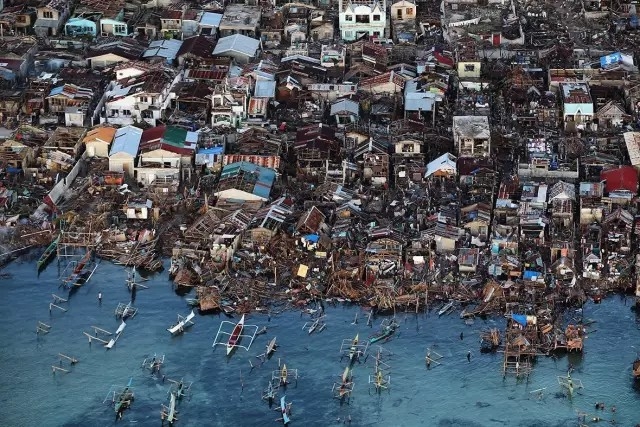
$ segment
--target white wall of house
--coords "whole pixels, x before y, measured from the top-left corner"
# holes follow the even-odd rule
[[[109,171],[116,172],[124,172],[130,176],[134,176],[134,163],[135,159],[127,153],[118,152],[120,153],[115,153],[109,157]]]
[[[102,35],[128,36],[128,31],[127,24],[118,20],[108,19],[100,19],[100,31]]]
[[[421,152],[421,145],[419,141],[409,140],[403,140],[395,143],[395,153],[403,155],[412,155]]]
[[[164,165],[164,167],[171,168],[179,168],[181,163],[181,157],[179,154],[173,153],[169,151],[161,149],[151,151],[140,154],[140,164],[143,168],[145,164],[154,163],[159,163]]]
[[[140,167],[135,169],[135,177],[138,182],[144,185],[149,185],[153,184],[156,179],[160,179],[171,178],[179,180],[180,174],[180,168],[160,168],[144,167]]]
[[[409,1],[403,0],[392,4],[390,10],[391,8],[391,19],[395,21],[406,21],[415,20],[416,16],[416,5]]]
[[[85,143],[87,155],[89,157],[100,157],[104,158],[108,157],[108,153],[110,144],[104,141],[100,140],[94,140]]]
[[[65,112],[65,126],[69,127],[72,126],[82,127],[84,124],[85,113],[81,111],[77,111],[79,112]]]
[[[373,3],[370,5],[357,5],[344,11],[341,0],[339,8],[339,21],[340,33],[343,40],[350,41],[356,39],[360,34],[365,33],[372,37],[384,38],[386,25],[386,3],[384,0],[380,3]]]
[[[480,78],[481,74],[481,62],[477,61],[462,61],[457,63],[457,72],[459,78]]]
[[[159,94],[136,93],[136,94],[105,103],[106,113],[106,117],[101,117],[101,122],[106,123],[117,124],[123,126],[134,124],[136,122],[145,122],[153,126],[157,126],[157,121],[161,118],[164,105],[164,102]]]

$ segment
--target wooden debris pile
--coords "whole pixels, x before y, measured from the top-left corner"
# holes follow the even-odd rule
[[[220,309],[220,291],[218,287],[212,286],[198,286],[196,289],[196,293],[199,304],[199,309],[204,312],[212,311]]]

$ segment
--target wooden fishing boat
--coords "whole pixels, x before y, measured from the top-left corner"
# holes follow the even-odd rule
[[[41,256],[37,262],[37,269],[39,273],[47,264],[49,262],[56,251],[60,236],[57,236],[49,245],[45,250],[45,251]]]
[[[349,366],[346,366],[341,378],[343,384],[347,383],[349,382],[350,370]]]
[[[276,337],[274,337],[268,344],[266,348],[266,353],[265,351],[266,356],[268,356],[276,350]]]
[[[280,384],[284,386],[286,386],[288,382],[287,381],[288,372],[287,369],[286,364],[284,364],[281,371],[280,376]]]
[[[123,411],[129,408],[134,399],[134,395],[131,389],[132,382],[133,378],[130,379],[126,387],[115,397],[114,408],[117,416],[121,418]]]
[[[228,339],[227,346],[227,355],[229,355],[237,345],[240,339],[240,337],[244,327],[245,316],[243,315],[238,323],[237,323]]]
[[[168,330],[172,335],[179,332],[183,332],[186,327],[193,325],[194,322],[191,320],[195,317],[193,309],[190,314],[186,317],[178,316],[178,322],[166,330]]]
[[[390,323],[384,326],[383,327],[379,334],[375,335],[369,339],[370,343],[371,344],[376,343],[376,342],[387,339],[388,338],[395,333],[396,330],[398,325],[393,319]]]
[[[353,362],[357,353],[359,340],[359,334],[357,334],[353,340],[349,352],[349,358],[350,362]]]
[[[441,316],[445,314],[451,310],[454,304],[454,301],[449,301],[446,305],[442,307],[440,311],[438,312],[438,316]]]
[[[286,403],[285,396],[282,396],[280,402],[280,407],[282,414],[282,416],[283,424],[286,425],[290,422],[288,405]]]
[[[85,268],[89,262],[91,258],[92,253],[89,249],[80,261],[76,265],[72,273],[68,276],[64,282],[65,284],[70,285],[80,286],[84,283],[83,279],[88,271],[85,271]]]
[[[639,380],[640,378],[640,357],[633,362],[633,375],[635,380]]]
[[[270,406],[272,405],[276,397],[277,391],[274,387],[272,382],[269,382],[267,389],[265,390],[263,394],[262,399],[267,401]]]

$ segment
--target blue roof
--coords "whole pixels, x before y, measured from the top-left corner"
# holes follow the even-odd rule
[[[132,126],[125,126],[117,130],[110,150],[109,156],[122,152],[129,154],[133,157],[137,156],[142,135],[142,129]]]
[[[225,151],[223,146],[213,146],[215,147],[203,148],[199,148],[197,152],[197,154],[221,154]]]
[[[200,22],[200,25],[203,26],[219,27],[223,16],[222,14],[209,12],[204,12],[202,15]]]
[[[53,88],[48,95],[51,96],[57,95],[62,93],[64,89],[64,85]]]
[[[257,175],[254,187],[252,193],[257,196],[265,199],[269,199],[270,192],[276,177],[276,173],[274,169],[259,166],[249,162],[242,161],[229,164],[224,166],[220,179],[223,180],[237,175],[241,172],[248,174],[253,174]]]

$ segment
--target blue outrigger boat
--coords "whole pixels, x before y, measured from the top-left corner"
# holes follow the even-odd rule
[[[398,326],[394,319],[389,320],[385,325],[384,321],[381,329],[379,333],[373,336],[369,340],[370,344],[376,343],[376,342],[387,339],[394,334]]]
[[[57,236],[49,245],[41,256],[37,262],[37,269],[39,273],[49,262],[56,251],[58,244],[60,236]]]

